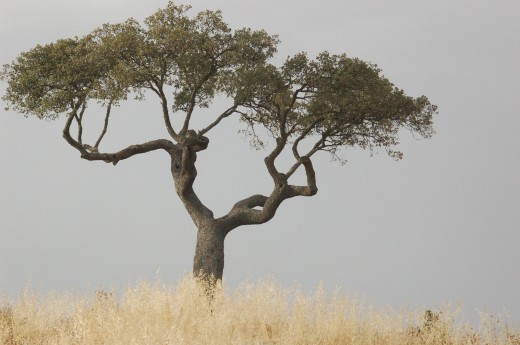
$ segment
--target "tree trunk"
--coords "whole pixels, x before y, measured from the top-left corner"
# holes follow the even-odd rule
[[[194,259],[193,272],[194,276],[202,277],[203,279],[218,280],[222,280],[224,265],[224,248],[225,232],[215,224],[213,222],[204,224],[198,229],[196,247]]]
[[[226,216],[215,219],[213,212],[202,203],[192,188],[197,175],[195,164],[197,157],[197,152],[205,150],[208,146],[210,140],[192,130],[187,130],[182,136],[180,142],[166,149],[171,157],[171,171],[177,193],[191,217],[198,230],[193,269],[194,276],[209,282],[210,286],[222,279],[224,266],[224,241],[227,233],[242,225],[262,224],[272,219],[280,204],[286,199],[298,196],[310,196],[316,194],[317,190],[314,171],[309,157],[299,157],[299,161],[292,172],[296,170],[298,166],[303,165],[307,176],[307,186],[294,186],[288,184],[286,174],[279,173],[273,162],[282,150],[287,138],[278,140],[276,149],[265,160],[269,172],[273,178],[275,184],[274,189],[270,196],[254,195],[236,203]]]

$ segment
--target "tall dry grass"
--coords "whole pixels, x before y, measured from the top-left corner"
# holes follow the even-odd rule
[[[129,287],[117,299],[113,293],[98,291],[94,297],[89,298],[63,294],[52,294],[43,298],[27,290],[14,304],[0,308],[0,344],[10,345],[33,344],[116,345],[149,344],[227,344],[310,344],[369,344],[373,345],[440,344],[499,344],[520,345],[520,336],[495,319],[486,318],[479,329],[475,330],[461,322],[456,322],[449,311],[432,311],[416,314],[386,310],[377,310],[339,293],[328,294],[321,287],[311,296],[306,296],[296,289],[284,290],[271,281],[266,281],[255,284],[246,283],[232,293],[227,293],[220,286],[210,299],[205,288],[188,276],[173,287],[158,283],[141,283],[134,287]]]

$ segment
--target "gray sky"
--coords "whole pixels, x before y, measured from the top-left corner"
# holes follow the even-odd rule
[[[413,96],[427,95],[441,110],[435,118],[436,135],[430,140],[418,140],[403,132],[401,149],[406,156],[396,163],[381,152],[373,157],[366,151],[346,150],[347,165],[341,166],[324,155],[316,159],[319,193],[314,197],[287,200],[269,224],[237,229],[227,237],[225,279],[233,287],[247,278],[272,276],[285,287],[297,282],[309,292],[321,281],[332,290],[336,286],[381,306],[438,308],[449,302],[463,306],[468,318],[474,318],[476,308],[498,314],[508,310],[511,320],[520,326],[520,219],[520,145],[516,142],[520,128],[520,40],[520,3],[516,0],[475,1],[359,0],[285,1],[193,0],[193,13],[205,9],[220,9],[232,27],[263,28],[282,39],[276,61],[303,50],[314,56],[322,50],[354,56],[379,64],[387,78]],[[64,119],[48,123],[2,110],[0,116],[0,295],[15,298],[29,281],[38,289],[90,291],[98,287],[122,287],[130,280],[153,279],[159,269],[163,281],[172,282],[191,270],[195,241],[195,228],[174,192],[167,154],[156,153],[136,156],[115,166],[85,161],[60,137]],[[105,22],[118,22],[132,16],[140,20],[166,4],[166,0],[141,1],[135,0],[0,0],[0,64],[8,63],[22,51],[66,37],[85,34]],[[220,216],[239,199],[254,193],[268,193],[272,185],[262,160],[266,153],[254,151],[240,134],[238,121],[230,120],[210,134],[210,148],[199,155],[196,189],[202,200]],[[129,102],[115,111],[104,148],[111,151],[144,140],[166,137],[158,102],[150,95],[149,102]],[[202,114],[199,123],[205,124],[227,104],[218,100],[210,112]],[[99,134],[99,120],[91,125],[91,136]]]

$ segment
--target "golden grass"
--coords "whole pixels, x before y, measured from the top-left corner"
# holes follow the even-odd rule
[[[255,284],[246,283],[232,293],[227,293],[219,286],[212,299],[208,298],[204,286],[187,276],[175,288],[158,283],[141,283],[134,287],[128,287],[118,299],[111,293],[99,291],[94,297],[89,298],[63,294],[52,294],[43,298],[27,290],[14,304],[0,308],[0,345],[40,344],[109,345],[158,344],[162,345],[203,344],[296,344],[300,345],[337,344],[403,345],[422,344],[497,344],[520,345],[520,336],[498,320],[486,318],[477,332],[463,323],[454,321],[449,311],[435,312],[428,311],[417,315],[407,312],[396,312],[368,307],[356,300],[337,293],[328,295],[321,287],[311,296],[306,296],[297,290],[284,290],[271,281],[266,281]]]

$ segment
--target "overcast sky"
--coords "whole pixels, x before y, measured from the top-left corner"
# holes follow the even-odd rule
[[[285,287],[297,282],[308,292],[322,282],[332,290],[337,286],[349,293],[362,296],[379,306],[441,308],[447,301],[462,306],[470,319],[477,308],[497,314],[508,311],[512,321],[520,325],[520,145],[517,140],[520,132],[520,3],[516,0],[442,0],[434,1],[340,0],[303,1],[194,0],[192,14],[205,9],[221,9],[232,28],[250,27],[278,34],[281,41],[275,63],[303,50],[312,57],[324,49],[377,63],[387,78],[413,96],[426,95],[440,110],[434,121],[437,134],[430,140],[420,140],[402,132],[403,161],[396,162],[385,155],[347,149],[348,164],[341,166],[324,155],[315,159],[319,191],[315,197],[287,200],[268,224],[236,229],[227,238],[224,277],[231,287],[248,278],[273,277]],[[160,152],[137,156],[115,166],[81,160],[77,151],[66,144],[61,135],[64,118],[49,123],[2,110],[0,116],[0,296],[15,298],[30,280],[37,289],[91,291],[97,288],[119,288],[139,278],[153,279],[159,270],[163,281],[174,282],[192,269],[196,230],[174,191],[168,156]],[[0,64],[10,63],[20,52],[62,38],[85,34],[104,23],[122,21],[131,16],[141,21],[168,1],[108,0],[0,0]],[[269,193],[272,184],[262,162],[266,152],[252,150],[239,131],[239,121],[229,120],[210,133],[210,147],[199,155],[196,189],[201,199],[219,216],[227,212],[234,202],[253,193]],[[151,96],[147,102],[130,102],[115,110],[104,147],[110,151],[149,139],[167,138],[158,101]],[[196,120],[205,125],[228,104],[222,99]],[[95,137],[101,129],[93,125],[86,129]]]

